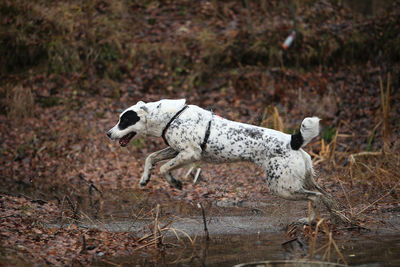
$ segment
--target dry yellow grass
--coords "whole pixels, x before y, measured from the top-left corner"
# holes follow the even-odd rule
[[[13,120],[20,120],[28,117],[32,115],[34,110],[34,98],[30,88],[25,88],[20,85],[14,87],[10,90],[7,95],[7,101],[8,117]]]

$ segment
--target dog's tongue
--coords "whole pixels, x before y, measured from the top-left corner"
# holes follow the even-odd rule
[[[120,146],[124,147],[127,146],[127,145],[129,142],[136,134],[137,133],[133,132],[131,133],[130,133],[126,135],[119,139]]]

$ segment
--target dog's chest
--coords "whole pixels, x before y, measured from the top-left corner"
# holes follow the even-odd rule
[[[166,135],[166,138],[171,147],[178,151],[186,150],[191,149],[200,145],[204,140],[206,132],[209,122],[212,118],[212,113],[208,111],[201,109],[196,106],[190,106],[190,108],[186,111],[173,122],[170,126]]]

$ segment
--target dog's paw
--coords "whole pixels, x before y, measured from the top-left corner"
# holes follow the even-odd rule
[[[140,189],[144,189],[146,186],[148,182],[149,181],[140,181],[139,186]]]

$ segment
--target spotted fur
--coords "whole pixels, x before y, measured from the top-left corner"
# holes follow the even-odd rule
[[[151,154],[146,159],[143,174],[140,181],[140,186],[144,187],[149,182],[151,171],[156,163],[165,160],[170,160],[160,167],[160,174],[174,187],[182,190],[182,183],[171,175],[171,171],[193,162],[202,160],[207,162],[216,163],[243,161],[252,162],[262,167],[267,175],[265,179],[271,193],[286,199],[295,200],[310,200],[316,203],[320,200],[331,210],[332,205],[328,194],[317,185],[313,177],[314,173],[311,158],[301,147],[305,145],[319,133],[319,119],[315,117],[304,119],[297,134],[291,135],[278,131],[229,120],[215,115],[211,112],[194,105],[189,105],[179,116],[173,117],[186,106],[184,98],[179,100],[163,100],[149,103],[139,102],[122,113],[119,122],[106,134],[112,139],[124,139],[124,144],[130,135],[164,137],[169,147]],[[128,117],[134,118],[129,124],[123,119]]]

